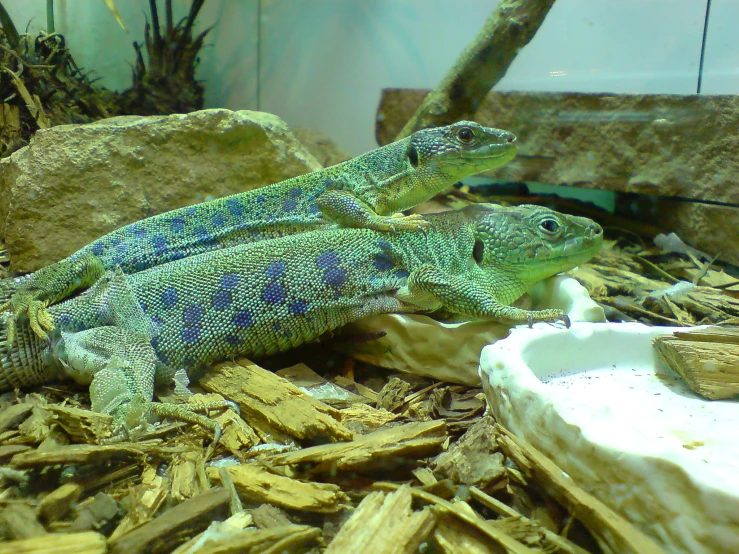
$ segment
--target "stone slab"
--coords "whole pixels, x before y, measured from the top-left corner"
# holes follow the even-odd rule
[[[493,92],[485,100],[475,119],[480,123],[509,130],[518,136],[519,154],[515,160],[494,172],[495,178],[507,181],[529,181],[664,196],[673,196],[739,205],[739,95],[635,95],[560,93]],[[416,89],[385,89],[377,112],[376,135],[381,145],[392,141],[429,91]]]
[[[718,255],[718,260],[730,263],[739,267],[739,207],[727,206],[685,201],[675,199],[663,198],[657,203],[653,222],[668,231],[675,232],[686,243],[712,257]]]

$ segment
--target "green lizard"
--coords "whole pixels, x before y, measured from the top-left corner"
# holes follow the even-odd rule
[[[32,330],[41,338],[54,328],[46,307],[71,296],[75,291],[89,287],[108,270],[118,266],[127,274],[207,251],[301,232],[326,224],[328,220],[345,227],[363,227],[376,230],[418,229],[425,223],[418,215],[402,216],[396,213],[428,199],[464,177],[503,165],[516,156],[515,136],[509,132],[463,121],[449,126],[422,130],[408,137],[339,164],[266,187],[157,215],[123,227],[106,235],[59,262],[35,272],[29,278],[0,281],[0,310],[12,310],[17,316],[8,321],[8,339],[13,342],[17,317],[28,315]]]
[[[507,208],[479,203],[454,212],[423,216],[427,226],[420,232],[413,230],[389,234],[367,229],[328,229],[211,251],[126,276],[120,270],[109,272],[84,294],[48,308],[56,330],[51,345],[36,336],[27,325],[19,326],[17,346],[0,340],[0,390],[47,381],[65,375],[90,386],[93,410],[111,414],[120,422],[137,423],[149,415],[171,415],[213,427],[209,419],[191,413],[180,405],[152,403],[154,384],[167,380],[176,367],[194,371],[222,360],[240,356],[259,357],[290,349],[367,315],[394,312],[428,312],[440,309],[474,318],[490,318],[509,322],[569,321],[561,310],[528,311],[510,305],[536,282],[589,260],[602,245],[602,228],[589,219],[565,215],[535,205]],[[0,318],[0,338],[9,317]]]

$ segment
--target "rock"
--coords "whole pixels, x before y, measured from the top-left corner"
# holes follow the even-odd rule
[[[328,136],[314,129],[301,127],[295,127],[291,130],[298,140],[305,148],[309,152],[319,161],[323,167],[334,165],[347,160],[353,157],[342,149]]]
[[[739,267],[739,207],[725,206],[664,198],[659,200],[654,216],[654,221],[667,231],[672,231],[678,234],[685,243],[704,252],[711,257],[718,255],[718,260],[728,262]]]
[[[632,95],[557,93],[495,92],[488,95],[475,119],[483,124],[510,130],[518,136],[519,154],[515,160],[494,172],[495,178],[507,181],[531,181],[663,196],[676,196],[739,205],[739,188],[736,184],[739,169],[739,95]],[[385,89],[376,116],[376,136],[381,145],[393,140],[428,92],[423,90]]]
[[[6,223],[1,225],[13,271],[29,272],[63,258],[100,236],[128,223],[179,207],[267,185],[320,168],[319,164],[298,142],[281,119],[268,113],[212,109],[186,114],[144,117],[131,116],[111,118],[84,125],[65,125],[39,131],[29,145],[0,162],[0,193],[5,199],[0,205],[0,215]]]

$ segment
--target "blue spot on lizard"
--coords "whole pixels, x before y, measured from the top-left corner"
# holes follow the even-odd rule
[[[286,266],[284,262],[278,262],[280,261],[271,263],[266,269],[264,274],[271,279],[281,277],[285,274]]]
[[[244,208],[242,204],[235,198],[228,198],[225,202],[228,212],[233,216],[239,218],[243,217],[244,213]]]
[[[332,267],[334,268],[327,269],[324,273],[324,279],[326,283],[335,288],[339,288],[345,284],[347,280],[347,273],[345,269],[340,267]]]
[[[318,267],[322,269],[327,269],[336,266],[340,263],[340,259],[336,252],[332,251],[328,251],[320,254],[316,257],[315,262]]]
[[[100,241],[95,241],[91,246],[91,250],[94,255],[98,256],[102,254],[104,250],[104,246],[102,242]]]
[[[232,346],[239,346],[244,342],[241,338],[234,334],[227,334],[224,339],[226,343]]]
[[[387,271],[393,268],[395,264],[394,259],[391,255],[383,251],[375,255],[373,266],[380,271]]]
[[[234,289],[238,285],[240,276],[237,274],[226,274],[221,277],[221,287],[225,289]]]
[[[170,222],[170,229],[171,233],[175,234],[179,233],[183,231],[185,227],[185,222],[184,218],[180,217],[173,217]]]
[[[153,247],[156,254],[162,254],[166,250],[167,246],[167,240],[166,236],[156,235],[151,238],[151,242]]]
[[[212,307],[218,310],[222,310],[227,308],[231,305],[233,301],[231,291],[223,289],[218,291],[213,295],[212,300]]]
[[[198,305],[190,305],[183,313],[183,320],[186,325],[198,325],[202,320],[205,312],[202,306]]]
[[[266,286],[262,294],[262,297],[264,301],[270,304],[282,304],[285,300],[286,294],[285,290],[283,286],[280,282],[275,281]]]
[[[290,212],[296,209],[298,205],[298,202],[294,199],[290,199],[283,201],[282,206],[283,211],[288,212]]]
[[[289,309],[290,313],[294,315],[301,315],[305,314],[308,310],[308,303],[303,300],[298,300],[290,304]]]
[[[204,241],[208,241],[211,239],[211,235],[208,231],[204,226],[199,226],[194,230],[194,234],[197,236],[199,240]]]
[[[181,333],[182,339],[185,344],[190,344],[197,341],[200,335],[201,328],[197,326],[189,326],[182,328]]]
[[[243,328],[247,328],[251,326],[253,322],[253,319],[249,311],[244,310],[236,313],[233,319],[233,324],[238,327]]]
[[[166,289],[163,293],[161,298],[162,302],[166,308],[170,308],[174,306],[177,302],[178,298],[176,289],[171,287]]]

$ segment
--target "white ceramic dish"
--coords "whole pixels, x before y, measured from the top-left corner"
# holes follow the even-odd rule
[[[437,321],[425,315],[409,315],[387,314],[363,319],[344,327],[347,333],[369,334],[382,332],[386,335],[380,339],[358,343],[338,343],[335,348],[355,358],[378,366],[429,377],[445,381],[480,386],[478,371],[480,356],[483,347],[507,336],[511,326],[488,321],[469,321],[458,323],[446,323]],[[602,308],[590,299],[586,290],[572,277],[556,276],[538,283],[529,293],[533,309],[556,308],[564,310],[572,321],[606,321]]]
[[[706,401],[689,390],[675,373],[662,365],[650,343],[656,335],[671,333],[675,328],[649,327],[639,324],[575,323],[570,330],[547,325],[514,329],[509,337],[483,349],[479,371],[492,413],[505,426],[548,455],[581,486],[632,521],[671,552],[739,552],[739,401]]]

